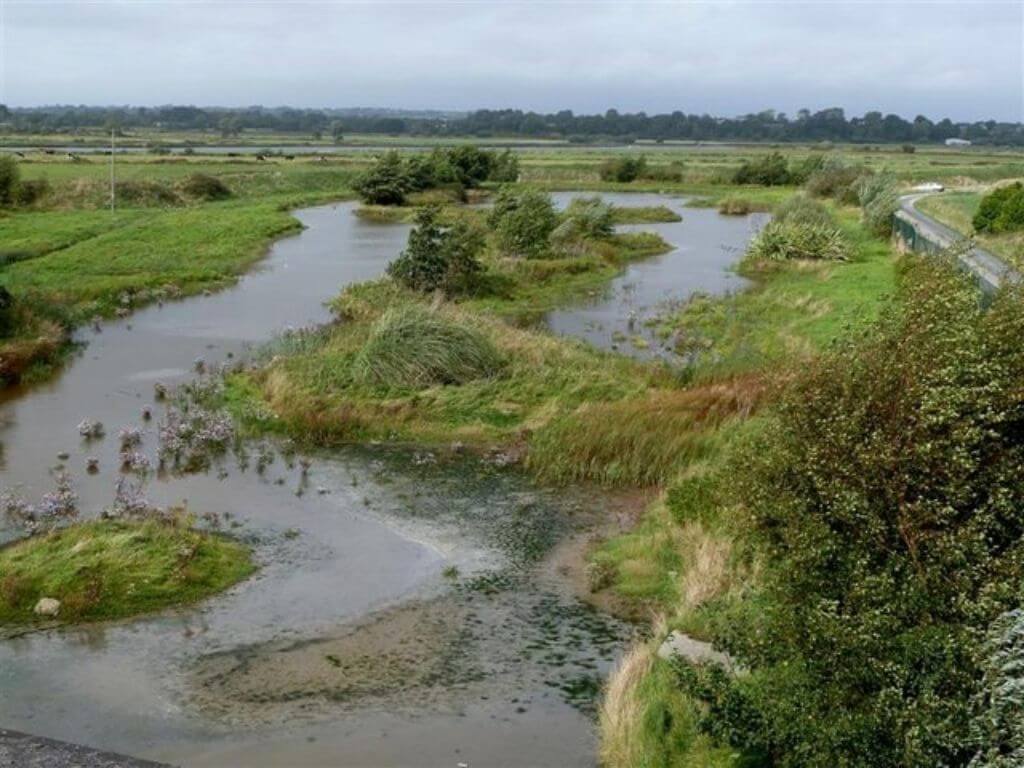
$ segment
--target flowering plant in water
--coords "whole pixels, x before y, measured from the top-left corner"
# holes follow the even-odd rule
[[[132,482],[123,477],[118,480],[115,489],[115,496],[113,504],[107,512],[108,516],[123,518],[128,517],[141,517],[156,514],[160,514],[161,510],[150,502],[145,495],[142,482]]]
[[[162,462],[171,461],[176,465],[183,465],[187,469],[194,469],[208,465],[210,456],[224,453],[234,436],[234,424],[225,412],[209,410],[200,406],[195,406],[185,411],[173,407],[168,410],[165,420],[160,423],[158,432],[159,444],[159,457]]]
[[[56,490],[43,494],[38,509],[40,517],[51,520],[74,517],[78,515],[78,496],[73,489],[70,474],[65,471],[59,471],[56,477]]]
[[[77,428],[80,435],[87,439],[97,439],[103,437],[104,433],[104,428],[101,422],[86,418],[79,423]]]
[[[118,435],[120,443],[121,452],[125,453],[141,445],[143,437],[142,429],[134,427],[128,426],[121,428]]]

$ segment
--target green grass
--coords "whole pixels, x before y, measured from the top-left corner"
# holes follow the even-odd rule
[[[25,233],[20,241],[41,255],[11,264],[0,273],[0,281],[20,300],[61,306],[80,322],[93,314],[110,314],[117,306],[121,292],[132,293],[173,286],[177,293],[189,293],[230,282],[261,256],[270,240],[299,226],[294,218],[274,204],[251,205],[223,203],[177,209],[132,211],[115,214],[116,224],[111,223],[109,211],[79,212],[65,218],[65,213],[25,213],[14,216],[16,228]],[[73,241],[65,228],[61,248],[47,248],[51,237],[48,221],[73,221],[78,239]]]
[[[183,521],[125,521],[105,520],[80,523],[13,543],[0,550],[0,625],[30,624],[39,620],[32,611],[39,598],[56,598],[61,604],[58,620],[65,623],[125,618],[198,601],[227,588],[250,575],[255,569],[249,549],[237,541],[189,528]]]
[[[613,209],[613,219],[616,224],[634,224],[668,222],[678,222],[682,220],[681,215],[667,206],[627,206],[615,205]]]
[[[997,234],[975,234],[972,221],[984,194],[984,191],[965,191],[963,192],[949,192],[925,197],[919,200],[916,205],[920,210],[964,235],[974,237],[979,245],[1005,260],[1019,269],[1024,269],[1024,232],[1013,232]]]
[[[852,209],[839,213],[839,223],[851,246],[852,258],[844,263],[801,262],[746,266],[743,272],[755,282],[751,288],[726,298],[694,297],[680,312],[662,319],[662,333],[679,337],[678,345],[697,354],[696,381],[706,381],[741,375],[783,363],[791,363],[816,353],[834,339],[874,321],[895,284],[895,264],[888,244],[864,231]]]

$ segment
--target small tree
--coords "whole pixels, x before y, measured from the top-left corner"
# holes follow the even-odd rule
[[[498,247],[507,255],[535,258],[543,256],[548,250],[550,236],[558,224],[558,217],[549,194],[535,189],[515,190],[505,186],[498,194],[488,220],[494,231]]]
[[[574,198],[561,216],[561,222],[551,235],[551,240],[564,247],[590,240],[598,240],[610,238],[614,231],[613,207],[595,195],[594,197]]]
[[[10,207],[17,201],[20,174],[17,162],[9,155],[2,155],[0,158],[0,207]]]
[[[484,246],[483,234],[462,219],[449,227],[440,222],[440,208],[436,206],[427,206],[417,213],[414,229],[410,233],[406,249],[387,268],[388,275],[406,287],[417,291],[430,292],[441,290],[448,295],[454,295],[467,289],[472,277],[483,269],[478,258]]]
[[[388,152],[376,162],[374,166],[364,173],[356,180],[354,187],[366,203],[381,205],[402,205],[405,201],[405,195],[410,189],[410,181],[407,172],[397,151],[392,150]]]

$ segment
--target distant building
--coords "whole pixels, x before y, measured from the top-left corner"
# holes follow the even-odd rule
[[[945,141],[946,146],[971,146],[972,142],[968,140],[957,138],[947,138]]]

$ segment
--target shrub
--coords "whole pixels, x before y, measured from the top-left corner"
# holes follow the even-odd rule
[[[219,178],[201,173],[193,173],[183,180],[180,189],[187,196],[199,200],[210,201],[226,199],[232,195],[231,191]]]
[[[419,388],[440,384],[457,385],[478,379],[494,377],[501,373],[504,363],[498,351],[487,337],[477,329],[448,320],[439,311],[432,311],[417,304],[404,304],[390,309],[375,323],[369,339],[355,358],[352,370],[357,380],[373,386]]]
[[[466,188],[473,188],[489,178],[494,167],[495,159],[495,154],[470,145],[462,145],[446,150],[448,160],[455,172],[457,180]]]
[[[372,167],[357,178],[353,186],[365,203],[380,205],[400,205],[404,203],[406,194],[410,191],[411,187],[407,171],[397,151],[392,150],[386,153]]]
[[[1020,716],[1024,708],[1024,610],[1018,608],[999,617],[989,631],[981,666],[984,674],[982,688],[976,700],[978,706],[972,729],[972,739],[978,746],[978,751],[970,764],[970,768],[1011,768],[1024,764],[1024,717]]]
[[[756,261],[818,260],[845,260],[849,254],[849,248],[841,231],[833,225],[784,221],[773,221],[768,223],[751,243],[748,249],[746,258]]]
[[[892,224],[892,218],[898,208],[898,195],[896,178],[889,172],[882,172],[861,180],[858,191],[864,223],[873,232],[878,235],[886,235],[891,232]]]
[[[1018,230],[1024,228],[1024,186],[1020,182],[998,188],[984,196],[974,217],[972,223],[977,232],[997,233]]]
[[[492,165],[488,178],[489,181],[505,183],[518,181],[520,172],[518,156],[509,149],[507,149],[495,156]]]
[[[493,229],[498,247],[507,255],[529,258],[537,258],[546,254],[549,246],[549,238],[559,221],[551,197],[547,193],[534,189],[515,190],[509,187],[503,187],[498,194],[487,220]]]
[[[574,198],[560,217],[561,221],[551,235],[551,240],[560,245],[565,246],[589,240],[608,239],[614,232],[614,216],[613,207],[597,196]]]
[[[599,170],[601,180],[623,183],[629,183],[643,176],[647,169],[646,157],[642,155],[637,157],[625,156],[604,162]]]
[[[737,184],[756,184],[764,186],[773,186],[784,185],[792,183],[792,178],[785,159],[780,152],[773,152],[753,160],[745,161],[735,173],[732,181]]]
[[[50,193],[51,188],[49,182],[44,178],[39,179],[24,180],[19,183],[16,192],[15,199],[15,203],[20,206],[28,206],[37,202]]]
[[[388,265],[387,272],[392,278],[406,287],[417,291],[428,292],[441,290],[450,295],[468,290],[474,276],[482,270],[478,257],[484,246],[484,236],[463,219],[450,226],[443,225],[440,221],[440,207],[427,205],[416,214],[415,225],[409,236],[406,248],[399,257]]]
[[[8,207],[13,206],[16,202],[20,176],[18,165],[14,158],[9,155],[0,155],[0,207]]]
[[[864,176],[870,175],[870,171],[862,166],[850,164],[840,155],[827,155],[821,162],[818,168],[809,175],[804,188],[812,195],[819,197],[829,197],[843,204],[858,204],[858,184]]]
[[[737,457],[735,498],[743,503],[743,524],[762,557],[760,605],[727,644],[751,674],[738,682],[754,700],[776,766],[834,765],[894,767],[965,766],[977,751],[968,734],[991,654],[983,639],[997,618],[1020,606],[1024,566],[1024,488],[1019,476],[1024,457],[1024,407],[1019,388],[1024,376],[1024,306],[1018,289],[1008,289],[985,311],[972,284],[947,264],[915,259],[904,276],[902,294],[867,335],[842,342],[796,379],[766,426]]]
[[[820,203],[803,194],[796,194],[786,199],[773,210],[773,220],[780,223],[785,222],[793,224],[805,224],[825,226],[834,226],[833,217],[826,207]]]
[[[15,302],[13,297],[9,290],[4,286],[0,286],[0,337],[5,337],[10,333],[14,323],[14,312]]]

